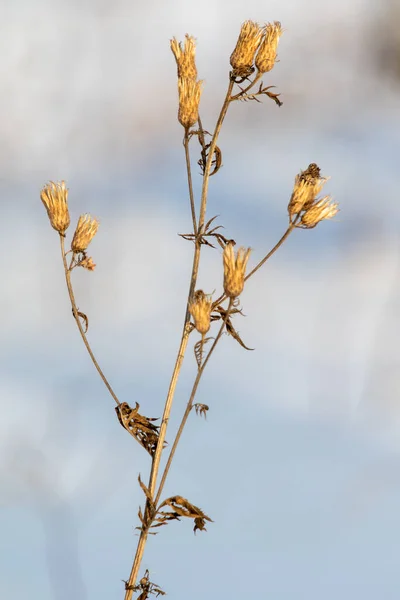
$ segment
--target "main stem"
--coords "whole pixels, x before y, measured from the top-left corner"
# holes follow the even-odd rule
[[[157,446],[153,457],[148,488],[152,497],[154,497],[155,488],[171,410],[176,387],[186,350],[190,331],[189,327],[190,321],[189,305],[195,290],[197,280],[201,249],[201,233],[205,220],[210,172],[217,140],[230,103],[234,82],[231,78],[223,105],[217,121],[213,136],[209,147],[207,161],[204,170],[199,219],[196,236],[194,256],[183,330],[180,344],[165,403],[159,434]],[[148,535],[148,528],[142,527],[129,579],[126,584],[125,600],[131,600],[136,582]],[[146,510],[150,509],[146,500]]]

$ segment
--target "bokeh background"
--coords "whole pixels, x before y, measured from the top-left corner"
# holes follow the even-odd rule
[[[137,510],[143,499],[136,476],[148,477],[149,457],[119,426],[112,403],[88,358],[73,321],[65,287],[56,233],[50,228],[38,195],[46,180],[67,180],[72,220],[87,211],[100,218],[102,226],[90,249],[97,266],[95,273],[75,273],[78,307],[89,315],[91,345],[121,400],[140,404],[146,416],[160,416],[180,334],[193,247],[176,235],[191,228],[180,129],[177,119],[176,69],[168,40],[189,33],[198,38],[198,71],[205,83],[201,110],[205,127],[212,130],[227,84],[229,58],[243,20],[280,20],[286,31],[281,40],[278,65],[264,80],[276,85],[285,104],[279,109],[271,102],[234,104],[229,111],[220,140],[224,167],[211,182],[209,216],[218,215],[228,237],[253,248],[252,266],[271,248],[287,227],[286,207],[296,173],[315,160],[331,179],[325,188],[342,206],[337,218],[310,231],[297,230],[257,277],[250,281],[241,299],[246,316],[237,327],[252,353],[225,336],[200,386],[198,400],[210,406],[207,422],[193,415],[183,437],[165,493],[185,496],[215,519],[206,532],[193,536],[191,522],[171,524],[149,542],[142,567],[172,598],[271,598],[279,600],[395,599],[399,598],[400,480],[399,258],[400,50],[399,0],[288,0],[204,1],[6,0],[2,3],[0,69],[2,85],[0,131],[1,294],[0,545],[0,597],[51,600],[122,599],[124,579],[128,578],[136,541]],[[221,251],[205,250],[199,285],[208,292],[221,289]],[[169,439],[186,402],[195,371],[194,357],[189,351],[178,388]]]

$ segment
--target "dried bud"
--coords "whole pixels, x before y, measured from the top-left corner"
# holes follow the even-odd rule
[[[237,251],[236,258],[232,243],[228,243],[225,247],[223,254],[224,276],[224,290],[227,296],[231,298],[235,298],[240,295],[243,290],[246,266],[251,252],[250,247],[246,250],[244,247],[240,247]]]
[[[52,227],[61,234],[64,234],[70,223],[70,219],[67,200],[68,196],[68,190],[65,186],[65,182],[61,181],[60,183],[49,182],[42,190],[40,195],[42,201],[46,208],[49,219]]]
[[[261,41],[264,31],[258,24],[249,20],[242,25],[236,46],[230,57],[230,63],[232,67],[232,77],[248,77],[254,70],[254,58]]]
[[[260,73],[265,73],[271,70],[275,64],[279,39],[283,32],[280,22],[276,21],[273,23],[268,23],[264,29],[264,36],[258,50],[255,61],[255,65]]]
[[[312,228],[316,226],[320,221],[333,218],[339,211],[337,203],[333,202],[331,196],[328,195],[323,198],[319,200],[314,204],[303,214],[301,219],[301,223],[304,228]]]
[[[85,214],[80,216],[78,222],[73,238],[71,245],[71,248],[74,253],[78,253],[85,252],[89,244],[95,235],[98,229],[99,223],[96,218],[92,218],[89,214]]]
[[[178,78],[179,103],[178,120],[185,129],[188,129],[194,125],[198,119],[198,112],[202,87],[202,81],[196,81],[192,79],[184,78]]]
[[[80,261],[78,266],[80,266],[88,270],[93,271],[95,270],[96,265],[91,257],[86,257],[85,255],[85,258],[84,258]]]
[[[195,62],[195,39],[187,34],[186,33],[184,45],[182,48],[182,41],[180,44],[174,37],[170,42],[171,49],[175,57],[178,70],[178,78],[185,78],[195,80],[197,79],[197,70]]]
[[[311,163],[305,171],[301,171],[295,178],[295,182],[293,192],[288,207],[289,216],[292,219],[302,211],[306,210],[314,204],[317,196],[321,191],[328,178],[320,176],[320,168],[315,163]]]
[[[192,316],[194,320],[195,327],[198,332],[202,334],[206,334],[210,328],[210,317],[212,305],[212,301],[210,297],[205,295],[202,290],[197,290],[194,295],[194,299],[189,306],[189,311]]]

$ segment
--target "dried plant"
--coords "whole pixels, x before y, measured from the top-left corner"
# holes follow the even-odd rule
[[[206,522],[213,522],[210,517],[184,497],[176,495],[162,500],[163,491],[177,447],[188,419],[194,407],[196,414],[206,417],[210,407],[202,402],[195,402],[199,383],[217,345],[225,332],[247,350],[251,350],[241,338],[233,321],[244,315],[240,306],[240,297],[247,282],[281,246],[295,228],[309,229],[338,214],[338,205],[328,196],[318,197],[328,178],[322,176],[318,164],[312,163],[296,176],[292,194],[288,203],[288,226],[280,239],[268,253],[248,272],[251,248],[240,247],[235,251],[235,241],[221,234],[221,225],[215,225],[215,216],[206,221],[206,215],[210,177],[218,173],[222,165],[222,151],[217,142],[229,107],[236,101],[261,100],[264,96],[271,99],[279,106],[283,105],[279,95],[270,91],[274,86],[256,85],[265,73],[269,73],[276,63],[278,41],[283,32],[279,22],[269,23],[263,26],[247,20],[241,28],[236,46],[230,57],[231,70],[227,75],[227,90],[215,125],[211,134],[204,128],[199,114],[202,84],[198,79],[195,57],[196,45],[193,37],[186,35],[184,44],[171,39],[171,48],[177,64],[177,78],[179,105],[177,118],[185,130],[183,138],[192,226],[192,231],[180,236],[193,244],[193,265],[190,279],[181,339],[159,425],[154,424],[156,420],[139,413],[139,403],[132,409],[128,403],[119,400],[94,355],[87,337],[89,322],[87,315],[77,308],[71,277],[74,268],[80,267],[93,272],[95,265],[93,259],[87,255],[87,248],[98,230],[99,221],[87,214],[80,216],[69,250],[65,250],[65,234],[70,222],[67,199],[68,191],[64,182],[47,184],[40,194],[47,211],[51,225],[59,234],[63,265],[73,315],[83,341],[100,376],[116,404],[116,412],[120,424],[151,455],[151,466],[147,485],[139,478],[139,485],[144,494],[144,507],[139,509],[139,538],[129,578],[125,583],[125,600],[130,600],[135,592],[140,600],[165,594],[160,587],[150,581],[148,570],[139,580],[139,571],[148,537],[156,529],[183,518],[193,519],[194,531],[204,531]],[[198,370],[178,430],[171,446],[166,445],[166,435],[178,379],[191,336]],[[216,250],[215,241],[222,250],[221,281],[221,294],[213,301],[212,296],[196,289],[202,248],[206,246]],[[201,196],[196,200],[194,195],[189,145],[197,137],[202,181]],[[160,474],[160,461],[163,451],[168,451],[165,467]]]

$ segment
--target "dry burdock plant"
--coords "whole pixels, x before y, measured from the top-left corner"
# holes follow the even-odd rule
[[[293,191],[288,203],[288,227],[276,245],[246,274],[251,248],[240,247],[235,251],[235,241],[223,236],[213,217],[206,222],[207,199],[210,177],[218,172],[222,164],[222,152],[218,145],[218,139],[228,108],[237,100],[248,101],[268,97],[281,107],[279,95],[272,92],[273,86],[255,85],[275,65],[278,43],[283,31],[279,22],[269,23],[263,26],[248,20],[242,26],[237,43],[230,57],[231,70],[228,76],[227,92],[212,134],[204,129],[199,114],[202,82],[197,80],[194,38],[187,35],[184,44],[171,40],[171,49],[177,62],[179,108],[178,119],[184,129],[184,144],[192,227],[192,232],[181,235],[183,239],[193,242],[193,265],[180,344],[164,406],[162,418],[158,426],[153,422],[158,420],[139,413],[139,403],[133,408],[118,399],[95,358],[87,338],[88,317],[77,309],[71,278],[73,269],[80,266],[93,272],[95,265],[91,257],[87,255],[87,247],[98,231],[99,221],[87,214],[80,216],[69,250],[65,251],[65,233],[70,223],[67,200],[68,192],[64,182],[46,184],[41,194],[51,225],[59,234],[64,271],[73,314],[84,343],[99,374],[116,404],[116,411],[120,424],[150,454],[151,462],[148,484],[144,484],[139,476],[139,483],[144,495],[144,508],[139,509],[139,537],[130,575],[125,584],[125,600],[130,600],[135,592],[140,600],[164,594],[161,588],[150,581],[148,570],[139,580],[139,571],[148,536],[156,529],[183,518],[192,519],[195,532],[205,530],[206,522],[211,522],[211,518],[187,499],[178,495],[163,500],[162,495],[171,464],[187,420],[193,409],[201,416],[205,416],[210,407],[195,400],[198,385],[211,356],[225,331],[244,348],[248,349],[239,336],[232,321],[242,314],[239,304],[239,298],[248,279],[253,276],[278,249],[295,228],[313,229],[320,221],[333,218],[339,209],[330,196],[318,197],[328,178],[320,175],[320,168],[313,162],[295,177]],[[165,438],[178,379],[189,341],[192,337],[197,367],[197,374],[177,433],[170,447],[166,445]],[[202,246],[215,247],[212,242],[217,242],[222,249],[221,274],[221,295],[213,300],[212,295],[196,289]],[[201,198],[195,200],[192,182],[192,167],[189,145],[195,137],[200,145],[198,164],[201,168],[202,182]],[[165,465],[160,475],[160,462],[164,450],[168,452]],[[212,330],[212,336],[204,337]]]

